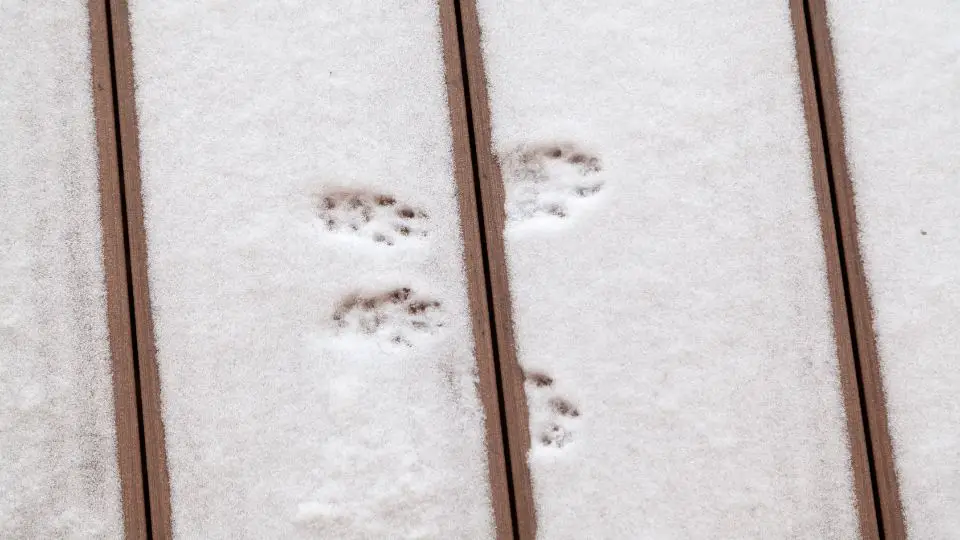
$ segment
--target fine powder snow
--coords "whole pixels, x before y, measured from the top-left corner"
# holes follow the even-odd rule
[[[485,538],[494,535],[483,426],[468,309],[437,6],[429,1],[157,2],[138,0],[130,2],[150,281],[172,497],[174,533],[179,538]]]
[[[855,538],[858,530],[823,251],[787,1],[507,2],[479,0],[495,145],[505,175],[508,260],[520,363],[528,375],[527,397],[531,413],[531,465],[538,516],[538,538]]]
[[[3,2],[0,11],[0,224],[0,538],[120,538],[123,532],[121,497],[117,464],[99,204],[98,161],[93,111],[87,1],[63,0],[41,3],[18,0]]]
[[[846,152],[855,193],[862,253],[871,296],[888,414],[902,501],[909,537],[919,539],[954,538],[960,530],[960,321],[960,83],[960,4],[951,0],[919,0],[914,2],[829,0],[828,8],[846,132]]]

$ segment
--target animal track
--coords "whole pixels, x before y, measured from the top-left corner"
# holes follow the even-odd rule
[[[543,395],[544,391],[552,393],[554,378],[542,372],[530,372],[525,375],[526,382],[532,387],[527,393],[539,400],[546,397],[547,411],[547,418],[538,418],[536,422],[531,421],[531,425],[540,424],[539,433],[537,441],[542,447],[561,449],[574,440],[574,428],[580,415],[580,411],[570,400],[555,394],[548,397]]]
[[[551,144],[521,145],[505,155],[502,160],[502,166],[507,194],[507,216],[509,221],[515,222],[524,221],[539,217],[566,218],[575,213],[585,200],[595,196],[604,188],[604,182],[596,177],[604,169],[600,158],[572,143],[553,143]]]
[[[526,375],[526,379],[537,387],[550,387],[554,383],[553,379],[549,376],[545,374],[537,372],[533,372]]]
[[[340,333],[351,333],[356,335],[369,336],[395,344],[411,347],[416,336],[435,335],[444,325],[442,306],[441,302],[417,294],[409,287],[395,289],[373,296],[351,295],[343,299],[333,314],[332,318]]]
[[[540,437],[540,444],[546,447],[562,448],[572,441],[571,433],[559,425],[557,424],[550,424],[542,433]]]
[[[379,244],[393,247],[398,241],[429,236],[429,217],[424,210],[399,202],[394,196],[359,190],[345,190],[335,192],[316,194],[314,198],[314,204],[317,214],[329,232],[352,235],[367,238]]]
[[[548,403],[552,411],[560,416],[571,417],[579,417],[580,413],[575,406],[564,398],[555,397],[550,399]]]

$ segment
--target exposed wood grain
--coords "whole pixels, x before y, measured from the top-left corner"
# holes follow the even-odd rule
[[[812,170],[825,252],[828,286],[830,294],[842,393],[846,414],[855,494],[862,538],[869,539],[879,538],[874,501],[872,475],[865,434],[853,342],[851,337],[845,287],[840,252],[835,224],[827,158],[822,137],[818,99],[808,33],[802,0],[791,0],[791,14],[794,25],[802,96],[810,146]]]
[[[498,162],[492,147],[491,128],[486,78],[482,56],[480,27],[475,0],[459,1],[468,85],[478,169],[483,224],[485,232],[489,279],[492,295],[492,307],[498,354],[511,467],[513,489],[517,519],[516,527],[519,538],[533,540],[536,536],[535,505],[527,458],[530,445],[527,404],[524,388],[524,375],[517,361],[510,293],[503,232],[505,223],[504,188]]]
[[[135,93],[132,50],[127,2],[123,0],[109,0],[113,41],[114,62],[119,124],[121,167],[126,208],[131,285],[133,294],[133,319],[139,371],[148,493],[148,502],[153,539],[167,539],[172,537],[169,482],[166,460],[159,379],[148,285],[146,236],[144,227],[139,156],[138,128],[135,107]]]
[[[845,149],[843,120],[834,58],[829,30],[825,0],[809,0],[807,4],[818,72],[827,153],[833,181],[840,236],[846,270],[848,292],[859,363],[865,410],[871,443],[874,471],[882,525],[886,538],[895,539],[906,538],[892,445],[889,432],[885,400],[873,321],[873,313],[859,245],[859,237],[853,189],[849,175]]]
[[[103,260],[105,275],[107,318],[112,366],[118,466],[122,496],[125,537],[129,539],[147,539],[147,522],[142,473],[141,447],[131,322],[130,318],[124,230],[113,98],[113,87],[106,6],[104,0],[88,0],[88,8],[91,45],[92,84],[96,132],[99,160],[100,203],[102,234]]]
[[[813,180],[816,194],[825,254],[828,285],[830,295],[842,393],[846,413],[855,500],[859,518],[861,537],[865,539],[879,538],[870,461],[865,433],[853,340],[851,334],[840,248],[838,241],[830,182],[828,158],[823,141],[815,75],[803,0],[791,0],[790,7],[794,28],[801,89],[810,148]]]
[[[480,223],[475,192],[471,147],[470,126],[468,122],[458,37],[458,28],[454,0],[440,0],[439,11],[445,67],[445,73],[453,141],[454,172],[458,190],[461,228],[464,242],[464,261],[467,274],[468,296],[471,313],[479,380],[479,391],[484,407],[489,479],[497,536],[501,540],[514,538],[511,511],[510,488],[506,466],[497,381],[496,365],[491,333]]]

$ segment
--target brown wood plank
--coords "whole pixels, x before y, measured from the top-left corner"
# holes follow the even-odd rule
[[[463,233],[465,266],[479,380],[479,390],[485,413],[486,442],[491,496],[498,539],[505,540],[514,538],[511,509],[510,486],[505,456],[497,380],[497,369],[491,333],[482,242],[473,171],[470,130],[461,64],[456,8],[453,0],[443,0],[438,4],[443,46],[448,105],[452,130],[455,180],[458,190],[461,229]]]
[[[109,0],[109,11],[111,22],[121,162],[121,175],[123,182],[126,211],[136,353],[138,359],[144,441],[147,492],[152,534],[155,539],[172,538],[169,480],[167,471],[159,379],[148,285],[146,236],[144,227],[139,158],[138,128],[135,107],[135,93],[132,51],[127,4],[126,0]]]
[[[482,56],[480,27],[475,0],[464,0],[459,2],[467,77],[477,162],[482,221],[485,233],[489,279],[503,399],[516,517],[517,538],[533,540],[536,536],[535,504],[527,458],[530,445],[527,404],[524,387],[524,375],[517,361],[510,293],[503,235],[505,222],[504,189],[498,162],[492,147],[491,128],[486,78]]]
[[[100,201],[108,331],[112,362],[118,469],[122,496],[125,537],[129,539],[147,538],[147,517],[143,485],[140,431],[128,287],[121,187],[117,149],[107,10],[104,0],[88,0],[91,53],[93,98],[99,161]]]
[[[862,538],[869,539],[879,538],[870,459],[866,440],[853,339],[851,335],[845,285],[831,192],[828,159],[822,134],[814,63],[810,46],[810,37],[803,0],[791,0],[790,9],[795,32],[799,73],[810,147],[812,170],[821,224],[835,335],[840,371],[841,386],[846,414],[855,494]]]
[[[853,334],[858,355],[865,413],[869,433],[881,524],[886,538],[901,539],[906,537],[906,533],[887,418],[886,406],[873,321],[873,313],[859,245],[859,237],[853,188],[850,180],[845,150],[843,122],[835,64],[829,30],[825,0],[808,0],[807,5],[818,76],[827,153],[835,195],[835,201],[853,325]]]

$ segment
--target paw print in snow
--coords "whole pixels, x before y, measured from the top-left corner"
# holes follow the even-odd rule
[[[541,372],[531,372],[526,374],[526,378],[528,399],[537,401],[546,400],[547,410],[547,416],[542,418],[531,418],[531,429],[535,429],[537,433],[535,440],[540,446],[548,448],[562,449],[574,440],[575,431],[580,415],[579,409],[569,400],[555,393],[553,389],[554,379],[550,376]],[[535,424],[540,427],[534,428]]]
[[[380,245],[393,246],[399,242],[429,236],[430,218],[424,210],[399,202],[394,196],[359,190],[343,190],[334,192],[317,194],[314,198],[315,210],[325,229],[331,233],[366,238]]]
[[[559,449],[565,447],[572,439],[571,433],[559,425],[551,422],[541,433],[539,442],[542,446]]]
[[[601,192],[605,183],[596,177],[604,169],[599,157],[572,143],[553,143],[550,144],[522,145],[503,155],[501,162],[506,192],[507,221],[517,223],[540,217],[564,219],[579,211],[584,203]]]
[[[410,287],[402,287],[373,296],[351,295],[343,299],[332,316],[339,333],[365,336],[388,343],[412,347],[418,337],[423,336],[436,335],[444,325],[442,305],[439,301],[416,294]]]

